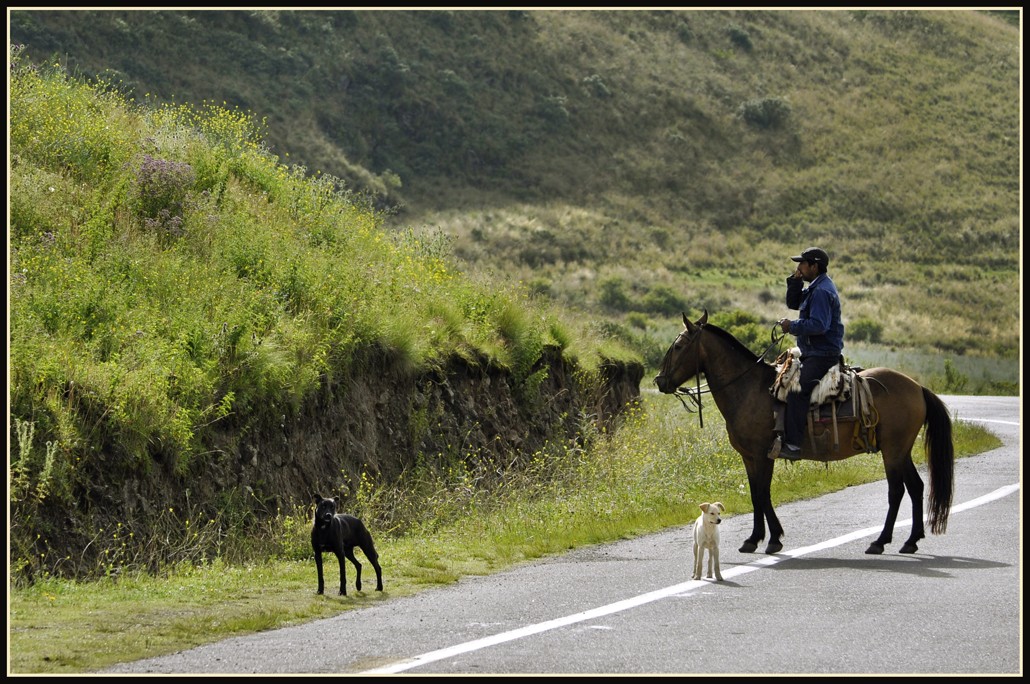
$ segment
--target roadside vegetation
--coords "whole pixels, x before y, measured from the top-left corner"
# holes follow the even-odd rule
[[[742,461],[728,443],[722,418],[715,410],[705,413],[705,428],[672,397],[646,392],[615,432],[592,432],[584,445],[555,444],[535,456],[532,468],[517,474],[471,470],[457,461],[448,469],[418,471],[398,485],[361,492],[351,511],[369,522],[384,571],[384,592],[353,590],[353,568],[348,567],[348,596],[315,595],[315,569],[310,547],[311,507],[283,512],[255,536],[229,540],[235,548],[224,557],[192,558],[156,576],[137,570],[114,572],[103,580],[79,583],[52,577],[10,592],[9,645],[12,673],[89,673],[117,663],[165,654],[212,641],[329,616],[457,581],[461,576],[489,574],[520,563],[586,545],[618,540],[693,522],[698,504],[717,492],[729,515],[749,514],[751,507]],[[807,462],[777,464],[771,491],[777,505],[884,478],[881,457],[872,453],[826,464]],[[959,457],[994,449],[1000,441],[980,427],[955,422],[955,447]],[[398,508],[406,510],[410,526],[402,535],[391,533],[389,521],[397,519]],[[202,521],[195,522],[198,536],[216,532]],[[924,463],[921,440],[912,451],[918,465]],[[948,544],[945,535],[926,540],[926,546]],[[328,557],[328,578],[336,577],[336,560]]]

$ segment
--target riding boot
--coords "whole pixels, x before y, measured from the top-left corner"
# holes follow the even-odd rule
[[[810,401],[811,391],[806,392],[802,391],[788,393],[787,397],[785,413],[783,443],[800,447],[805,431],[805,421]]]

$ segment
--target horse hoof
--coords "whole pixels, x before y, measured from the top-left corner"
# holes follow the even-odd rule
[[[739,548],[739,552],[744,553],[754,553],[757,549],[757,543],[750,541],[745,541],[743,545]]]
[[[907,542],[900,548],[899,552],[903,554],[911,554],[916,553],[917,549],[917,545],[912,542]]]
[[[765,552],[767,554],[774,554],[780,552],[784,545],[780,542],[770,542],[767,546]]]
[[[879,555],[884,552],[884,545],[878,542],[874,542],[869,546],[865,552],[867,554],[872,554]]]

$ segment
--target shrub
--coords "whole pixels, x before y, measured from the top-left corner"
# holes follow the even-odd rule
[[[771,342],[770,329],[753,314],[738,310],[734,310],[727,313],[721,313],[712,315],[712,323],[721,327],[738,339],[741,343],[757,354],[762,354]]]
[[[947,394],[964,394],[968,384],[969,378],[958,370],[950,359],[944,360],[944,377],[939,392]]]
[[[569,122],[570,118],[570,114],[566,108],[567,98],[563,96],[548,96],[541,101],[537,108],[537,112],[541,118],[554,127],[558,127]]]
[[[788,120],[791,114],[791,107],[787,101],[782,98],[774,98],[752,99],[741,104],[738,108],[737,115],[748,124],[763,129],[781,128]]]
[[[611,91],[604,82],[601,76],[597,74],[593,74],[583,79],[582,84],[589,94],[595,97],[602,98],[608,98],[612,96]]]
[[[877,343],[881,341],[883,330],[883,325],[876,321],[862,318],[848,324],[847,329],[847,336],[851,339],[857,341],[865,341],[873,343]]]
[[[470,92],[470,87],[467,82],[450,69],[444,69],[439,72],[440,80],[445,91],[449,95],[460,99],[468,97]]]
[[[685,299],[679,295],[670,288],[666,286],[657,286],[649,291],[643,298],[641,304],[643,309],[649,312],[673,315],[677,314],[685,310],[687,306]]]
[[[193,169],[188,163],[164,160],[144,154],[141,162],[135,173],[134,189],[134,197],[139,215],[148,230],[177,237],[181,235],[188,193],[197,177]]]
[[[649,321],[647,316],[645,314],[637,312],[627,314],[625,321],[632,328],[644,331],[647,329]]]
[[[735,25],[728,28],[727,32],[732,43],[744,50],[750,52],[753,48],[753,44],[749,33],[744,29]]]
[[[600,289],[599,300],[601,304],[611,309],[627,311],[630,307],[630,300],[625,291],[625,282],[620,278],[608,278],[600,283]]]

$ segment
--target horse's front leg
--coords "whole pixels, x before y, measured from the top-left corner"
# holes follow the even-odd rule
[[[751,492],[751,496],[753,511],[753,527],[752,534],[747,538],[738,550],[743,553],[752,553],[756,551],[758,544],[765,537],[764,514],[756,498],[754,483],[749,480],[749,485]]]
[[[773,468],[773,462],[763,458],[758,461],[757,467],[748,468],[748,479],[753,511],[753,528],[751,536],[746,539],[739,551],[745,553],[752,553],[756,551],[759,543],[765,538],[765,525],[767,520],[769,525],[770,539],[766,549],[766,553],[776,553],[782,549],[782,542],[783,530],[773,508],[771,500],[771,484]]]
[[[761,490],[764,494],[761,504],[769,529],[769,541],[766,548],[765,553],[770,554],[778,553],[783,547],[782,539],[784,535],[784,531],[774,510],[771,495],[771,484],[774,466],[775,462],[767,459],[760,460],[759,474],[762,484]]]

